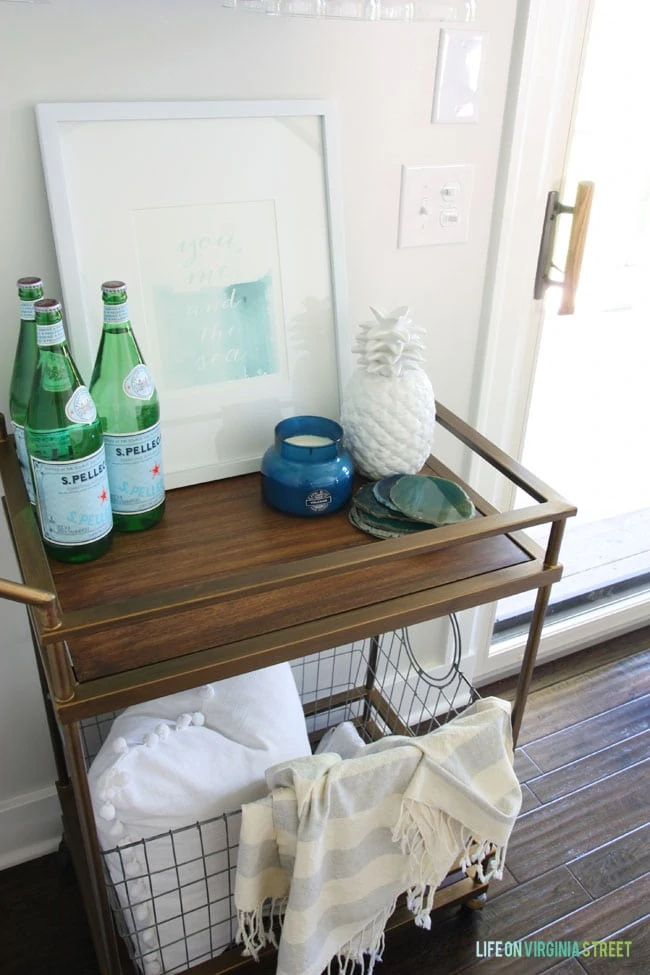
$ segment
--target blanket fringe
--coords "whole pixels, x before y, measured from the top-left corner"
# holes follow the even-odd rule
[[[235,940],[237,944],[243,944],[244,948],[243,954],[248,955],[258,962],[260,951],[269,944],[278,949],[278,944],[274,926],[277,921],[281,927],[287,905],[287,898],[266,898],[255,910],[249,911],[238,910],[238,927]]]
[[[478,881],[482,883],[494,878],[502,879],[505,857],[505,846],[498,846],[489,840],[477,839],[474,834],[439,809],[434,821],[427,824],[432,834],[427,841],[407,804],[403,803],[399,819],[393,830],[393,839],[401,845],[402,852],[409,857],[408,875],[411,883],[406,892],[408,909],[413,914],[416,926],[430,931],[435,893],[449,866],[460,856],[460,868],[466,871],[470,866],[476,867]],[[441,859],[440,850],[446,851]]]
[[[359,975],[373,975],[376,963],[381,962],[385,944],[385,925],[397,906],[394,902],[390,907],[383,910],[355,936],[347,944],[343,945],[331,960],[327,969],[327,975],[354,975],[356,967],[360,968]],[[254,911],[238,911],[238,928],[235,942],[244,946],[243,954],[259,962],[259,953],[268,945],[278,948],[277,938],[274,929],[274,923],[282,924],[287,905],[287,898],[266,899]]]
[[[481,883],[488,882],[492,879],[502,879],[505,863],[506,847],[502,845],[497,845],[489,840],[476,840],[470,832],[465,838],[465,844],[460,865],[463,870],[475,865],[477,878]]]
[[[459,852],[459,835],[454,821],[440,811],[436,812],[434,820],[427,825],[432,835],[426,838],[407,803],[403,803],[398,821],[393,830],[393,840],[399,843],[402,851],[408,858],[407,876],[410,882],[406,892],[408,908],[414,916],[415,925],[429,931],[431,926],[431,914],[436,889],[443,878],[450,864]]]
[[[373,975],[376,963],[382,961],[385,942],[385,925],[397,906],[395,901],[389,908],[383,910],[352,939],[346,944],[342,946],[335,956],[330,960],[327,970],[327,975],[353,975],[357,966],[361,969],[359,975]]]

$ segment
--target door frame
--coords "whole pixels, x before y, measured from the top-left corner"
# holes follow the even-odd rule
[[[477,396],[472,408],[479,429],[517,457],[521,452],[543,317],[542,301],[533,301],[533,287],[542,226],[548,191],[554,189],[561,191],[567,144],[573,115],[573,98],[567,99],[566,90],[574,92],[579,79],[584,37],[593,0],[527,0],[519,4],[514,34],[509,92],[506,106],[482,317],[484,343]]]
[[[527,0],[519,4],[514,32],[509,93],[506,108],[481,324],[484,345],[478,350],[477,391],[471,408],[476,428],[517,458],[521,455],[543,320],[542,302],[533,300],[533,285],[547,193],[552,189],[562,191],[564,166],[593,0]],[[647,622],[648,596],[644,593],[566,621],[546,624],[540,645],[539,660],[555,658]],[[490,679],[509,673],[519,664],[522,637],[491,643],[496,608],[493,604],[476,612],[470,641],[475,650],[475,679]],[[481,493],[498,505],[511,505],[515,493],[493,473],[477,467],[471,474]]]

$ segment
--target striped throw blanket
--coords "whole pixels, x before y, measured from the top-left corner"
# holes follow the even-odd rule
[[[476,862],[480,880],[501,875],[507,843],[521,804],[521,790],[514,774],[509,704],[495,697],[477,701],[442,728],[419,738],[390,736],[365,747],[359,756],[345,760],[328,753],[278,764],[266,772],[270,796],[244,806],[234,897],[239,919],[238,940],[255,959],[268,942],[278,947],[277,975],[320,975],[325,969],[351,974],[358,963],[364,975],[370,975],[382,955],[384,928],[402,892],[418,926],[429,928],[435,890],[454,863],[460,859],[464,868]],[[492,847],[497,851],[484,878],[481,862]],[[282,929],[278,945],[273,928]]]

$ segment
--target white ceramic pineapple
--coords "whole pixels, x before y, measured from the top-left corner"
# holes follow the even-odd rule
[[[375,321],[362,323],[352,352],[359,354],[358,364],[344,393],[341,416],[346,445],[360,473],[374,480],[396,473],[417,473],[430,454],[435,428],[435,399],[432,385],[421,364],[424,360],[422,336],[425,331],[410,320],[408,307],[401,307],[387,314],[371,307]]]

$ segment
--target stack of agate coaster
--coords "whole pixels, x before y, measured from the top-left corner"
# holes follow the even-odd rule
[[[474,505],[464,490],[454,482],[435,476],[397,474],[365,484],[355,494],[348,514],[350,522],[361,530],[379,538],[391,538],[444,525],[454,524],[472,517],[475,513]]]

